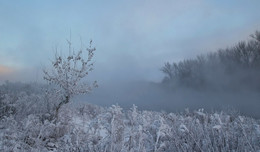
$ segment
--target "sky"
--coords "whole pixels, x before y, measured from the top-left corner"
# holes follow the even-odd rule
[[[60,52],[68,52],[66,39],[70,38],[75,49],[80,47],[82,41],[86,46],[91,38],[97,50],[94,57],[95,63],[95,69],[89,79],[95,79],[102,83],[114,80],[121,81],[142,80],[158,82],[163,79],[163,74],[159,71],[166,61],[177,62],[184,59],[193,58],[198,55],[235,45],[239,41],[248,39],[249,35],[260,29],[260,0],[254,0],[155,0],[114,0],[110,1],[104,0],[93,1],[87,0],[28,0],[24,1],[16,0],[0,0],[0,81],[8,80],[15,81],[42,81],[42,70],[50,65],[57,47]]]

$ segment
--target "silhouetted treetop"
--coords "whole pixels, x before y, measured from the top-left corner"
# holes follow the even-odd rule
[[[163,80],[163,84],[174,88],[179,87],[202,88],[207,89],[211,88],[218,89],[234,89],[241,88],[245,89],[249,87],[249,88],[254,89],[260,89],[260,32],[256,30],[255,34],[251,35],[251,39],[248,41],[243,41],[238,43],[234,46],[229,48],[224,49],[220,49],[216,52],[198,56],[194,59],[189,59],[178,62],[171,63],[167,62],[160,70],[165,74],[165,78]]]

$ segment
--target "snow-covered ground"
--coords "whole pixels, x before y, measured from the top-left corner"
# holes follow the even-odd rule
[[[109,107],[102,107],[91,104],[82,104],[75,106],[74,102],[64,105],[59,112],[58,120],[50,119],[51,113],[53,110],[53,105],[59,98],[56,93],[48,92],[44,92],[35,85],[21,85],[20,90],[17,83],[13,89],[11,84],[0,91],[0,104],[1,108],[0,115],[0,151],[6,152],[11,151],[30,151],[34,152],[57,151],[67,152],[74,151],[86,151],[129,152],[182,151],[216,151],[260,151],[260,121],[240,114],[230,110],[209,113],[202,109],[194,110],[185,110],[181,113],[171,113],[140,110],[134,105],[128,109],[124,109],[117,105],[113,105]]]
[[[40,116],[31,114],[21,121],[17,120],[13,117],[5,117],[1,120],[0,133],[0,151],[114,151],[207,151],[260,151],[260,124],[258,120],[242,116],[235,113],[231,114],[221,112],[211,113],[206,113],[201,109],[197,111],[190,112],[189,110],[179,114],[173,113],[162,113],[150,111],[139,111],[135,105],[130,110],[123,110],[119,105],[114,105],[108,108],[103,108],[96,106],[87,104],[77,108],[73,108],[69,106],[64,107],[60,113],[59,120],[56,124],[47,120],[42,122]]]

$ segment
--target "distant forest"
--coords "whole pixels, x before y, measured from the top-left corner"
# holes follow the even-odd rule
[[[178,62],[171,63],[167,62],[161,69],[165,76],[162,82],[163,85],[168,87],[172,89],[185,88],[189,88],[199,90],[210,90],[214,91],[219,90],[227,90],[231,91],[242,90],[253,90],[260,91],[260,32],[256,30],[255,34],[251,35],[251,39],[248,41],[244,41],[240,42],[234,46],[224,49],[219,49],[218,51],[204,55],[200,55],[193,59],[189,59]]]

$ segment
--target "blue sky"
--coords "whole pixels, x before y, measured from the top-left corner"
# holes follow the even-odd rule
[[[41,69],[48,66],[53,56],[54,48],[57,47],[62,51],[66,52],[66,40],[72,33],[72,41],[76,49],[78,47],[81,38],[86,45],[91,38],[97,49],[95,56],[96,66],[93,76],[99,80],[104,81],[112,79],[127,80],[140,80],[159,81],[163,76],[158,69],[167,61],[178,61],[187,58],[191,58],[197,55],[233,45],[239,41],[248,39],[250,35],[256,30],[260,30],[260,0],[207,0],[123,0],[104,1],[76,0],[72,1],[66,0],[46,0],[42,1],[38,0],[27,0],[25,1],[13,0],[8,1],[0,0],[0,80],[8,79],[13,80],[41,80]]]

